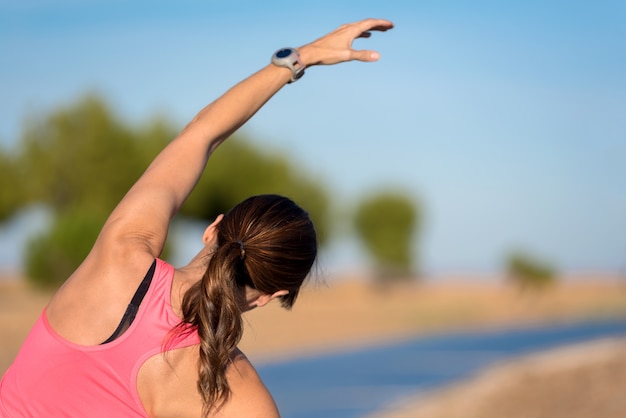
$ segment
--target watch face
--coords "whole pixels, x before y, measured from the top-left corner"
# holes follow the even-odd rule
[[[292,50],[288,48],[284,48],[276,52],[276,57],[279,58],[285,58],[292,54]]]

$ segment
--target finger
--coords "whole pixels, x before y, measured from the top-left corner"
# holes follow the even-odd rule
[[[366,62],[371,62],[376,61],[380,58],[380,54],[378,52],[370,50],[353,50],[351,54],[351,59]]]
[[[361,34],[356,37],[359,38],[367,38],[371,37],[371,33],[369,32],[362,32]]]
[[[393,28],[393,24],[390,26],[379,26],[373,27],[369,30],[374,31],[379,31],[383,32],[389,30]]]
[[[393,28],[394,26],[392,22],[384,19],[364,19],[364,20],[354,23],[356,29],[360,31],[361,33],[366,32],[372,30],[381,31],[385,31]]]

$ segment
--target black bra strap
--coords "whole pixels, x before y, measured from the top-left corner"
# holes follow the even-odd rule
[[[156,268],[156,261],[155,259],[139,286],[125,312],[118,326],[111,336],[101,344],[105,344],[113,341],[123,334],[130,326],[134,320],[139,307],[149,288]]]

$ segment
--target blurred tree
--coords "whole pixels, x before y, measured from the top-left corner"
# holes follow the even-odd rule
[[[354,219],[355,228],[358,235],[374,259],[378,273],[377,277],[382,280],[397,279],[408,279],[414,274],[413,267],[417,264],[413,258],[414,253],[412,247],[414,234],[420,229],[420,215],[417,205],[405,195],[398,192],[390,192],[384,191],[366,198],[358,205]]]
[[[24,195],[23,190],[20,186],[20,182],[18,170],[16,164],[15,158],[0,149],[0,222],[7,220],[16,213],[21,206],[24,200]]]
[[[67,209],[56,215],[49,230],[31,239],[27,245],[24,262],[26,277],[40,287],[54,289],[63,283],[72,273],[87,255],[97,236],[102,226],[103,221],[100,215],[78,208],[70,210]]]
[[[27,274],[37,283],[55,286],[65,280],[87,254],[107,216],[156,155],[178,132],[162,118],[156,118],[141,126],[132,128],[115,118],[103,101],[95,95],[87,95],[69,107],[57,109],[49,115],[29,117],[18,151],[15,156],[0,152],[0,168],[2,192],[0,196],[0,220],[5,220],[21,207],[37,202],[47,204],[54,212],[54,220],[48,231],[32,240],[28,246],[25,261]],[[263,154],[242,137],[228,142],[215,153],[208,170],[188,202],[181,211],[181,215],[209,220],[251,194],[278,193],[287,195],[309,210],[323,242],[327,228],[328,197],[322,185],[307,178],[284,156]]]
[[[113,208],[147,166],[145,162],[150,160],[175,134],[174,130],[163,123],[156,123],[135,132],[115,119],[102,100],[90,94],[68,108],[62,108],[47,116],[30,119],[22,139],[22,150],[19,161],[21,183],[30,200],[48,204],[56,211],[77,207],[106,216]]]
[[[510,280],[511,280],[523,290],[541,290],[556,281],[556,273],[554,268],[547,263],[525,253],[518,251],[514,251],[508,257],[506,263],[507,273]]]
[[[224,213],[237,203],[249,196],[267,193],[281,194],[289,197],[308,211],[315,225],[320,244],[326,243],[329,227],[329,194],[318,181],[314,181],[306,176],[289,161],[287,156],[279,153],[265,153],[260,151],[244,138],[236,134],[234,138],[226,142],[216,150],[197,188],[181,209],[181,215],[205,219]]]

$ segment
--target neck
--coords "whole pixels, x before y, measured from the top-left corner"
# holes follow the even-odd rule
[[[188,279],[194,283],[201,280],[208,266],[208,264],[212,256],[213,252],[205,246],[198,254],[196,254],[188,264],[178,269],[177,270],[185,275]]]
[[[188,289],[201,280],[207,268],[212,253],[204,247],[187,265],[176,269],[175,277],[172,286],[171,301],[171,305],[175,312],[180,315],[181,314],[180,309],[183,298]]]

